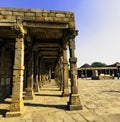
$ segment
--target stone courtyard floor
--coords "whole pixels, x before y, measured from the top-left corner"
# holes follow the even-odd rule
[[[20,117],[6,118],[4,116],[5,113],[8,109],[11,99],[12,98],[7,98],[4,102],[0,104],[0,122],[120,122],[120,80],[114,79],[116,80],[90,80],[80,79],[78,80],[79,86],[79,91],[81,102],[83,106],[83,110],[72,111],[68,111],[66,105],[67,105],[68,97],[61,97],[61,91],[59,91],[59,88],[55,85],[54,81],[44,86],[39,93],[35,93],[34,99],[32,100],[25,100],[25,113],[21,116]]]

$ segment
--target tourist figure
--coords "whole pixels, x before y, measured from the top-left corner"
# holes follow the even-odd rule
[[[114,80],[115,75],[114,77],[114,73],[112,73],[112,77]]]
[[[119,71],[118,73],[117,71],[117,79],[119,79],[120,75]]]
[[[84,73],[83,75],[82,73],[81,78],[84,79],[85,75],[84,77]]]

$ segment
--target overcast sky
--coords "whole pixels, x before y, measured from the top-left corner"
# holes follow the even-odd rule
[[[0,0],[0,7],[5,7],[26,8],[34,8],[43,9],[72,11],[75,13],[76,29],[79,30],[79,34],[76,38],[76,55],[78,58],[78,67],[84,64],[85,63],[91,64],[92,62],[99,61],[108,64],[112,64],[116,62],[120,62],[120,0],[58,0],[18,0]]]

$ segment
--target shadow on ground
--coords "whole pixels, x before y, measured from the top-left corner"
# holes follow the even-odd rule
[[[6,112],[10,111],[6,109],[0,109],[0,116],[1,114],[4,118],[6,113]]]
[[[57,97],[62,97],[62,95],[49,94],[34,94],[37,96],[44,96]]]
[[[30,103],[26,103],[23,105],[27,106],[36,107],[44,107],[55,108],[59,109],[68,110],[68,109],[67,105],[56,105],[48,104],[44,104]]]
[[[54,89],[50,88],[43,88],[39,90],[42,91],[60,91],[58,87],[57,89],[52,88]]]
[[[120,91],[114,90],[107,90],[109,91],[105,90],[107,91],[101,91],[101,93],[105,93],[103,92],[110,93],[120,93]]]

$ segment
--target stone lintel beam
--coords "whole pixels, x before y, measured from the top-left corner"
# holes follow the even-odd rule
[[[58,55],[58,50],[57,52],[55,51],[41,51],[40,54],[43,55]]]
[[[58,51],[60,49],[58,47],[55,47],[51,48],[39,48],[39,51]]]
[[[54,56],[42,56],[42,59],[57,59],[59,57],[52,55]]]
[[[59,45],[58,43],[37,43],[37,46],[40,48],[45,47],[52,48],[57,47],[58,49]]]
[[[38,20],[36,24],[36,22],[32,23],[31,22],[27,22],[27,25],[25,22],[24,25],[25,27],[29,27],[36,28],[40,27],[41,28],[45,28],[58,29],[67,29],[69,26],[69,24],[64,22],[57,22],[59,23],[54,22],[50,23],[51,22],[46,22],[42,23],[44,22],[38,22]]]

